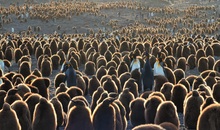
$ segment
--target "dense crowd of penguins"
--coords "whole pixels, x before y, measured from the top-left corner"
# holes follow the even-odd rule
[[[1,69],[0,88],[0,130],[56,130],[63,126],[65,130],[126,130],[130,121],[133,130],[177,130],[183,127],[188,129],[207,130],[215,130],[220,129],[220,93],[220,62],[219,58],[220,54],[220,39],[219,35],[213,35],[218,31],[219,21],[215,16],[196,24],[190,16],[195,17],[204,17],[196,11],[205,10],[216,10],[213,6],[209,7],[201,6],[194,6],[184,10],[185,18],[154,18],[147,20],[148,23],[157,25],[158,27],[152,28],[144,27],[138,23],[126,27],[100,38],[93,34],[88,37],[80,34],[73,34],[23,35],[12,33],[5,33],[0,36],[0,65]],[[167,16],[182,13],[169,8],[160,9],[158,8],[146,8],[152,12],[164,14]],[[11,71],[9,68],[15,64],[18,65],[17,71]],[[50,78],[56,69],[61,71],[55,74],[54,82]],[[177,113],[183,113],[183,121],[181,123]],[[186,73],[190,70],[197,71],[199,75]],[[160,67],[164,74],[155,75]],[[56,88],[53,96],[50,91],[50,88]],[[113,8],[110,3],[104,6],[106,7]],[[166,27],[171,26],[173,34]],[[33,65],[33,59],[37,59],[37,63]],[[10,8],[5,11],[10,13]],[[43,3],[38,7],[44,7]],[[133,65],[139,66],[134,69]],[[42,9],[34,11],[42,11]],[[138,59],[139,62],[134,62]]]

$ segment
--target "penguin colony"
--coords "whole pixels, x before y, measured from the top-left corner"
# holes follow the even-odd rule
[[[65,130],[125,130],[129,129],[138,130],[177,130],[183,128],[201,130],[213,130],[220,129],[220,57],[220,36],[216,34],[220,25],[220,19],[214,16],[209,19],[204,19],[196,24],[193,18],[202,18],[207,16],[206,12],[211,12],[216,10],[215,6],[191,6],[182,11],[169,7],[160,9],[151,7],[147,8],[137,6],[137,3],[129,2],[112,2],[103,5],[98,8],[88,8],[94,6],[94,3],[87,2],[83,3],[79,2],[75,5],[65,2],[53,2],[46,4],[34,5],[29,13],[31,19],[39,19],[47,21],[53,19],[47,16],[53,16],[59,18],[71,18],[72,15],[80,15],[88,11],[94,15],[99,15],[101,9],[122,8],[129,8],[135,10],[149,11],[151,15],[146,19],[146,23],[150,25],[157,25],[157,28],[151,28],[138,23],[133,24],[116,31],[104,37],[99,37],[90,29],[90,36],[86,37],[82,34],[49,34],[46,36],[34,34],[33,31],[41,31],[40,27],[33,28],[29,27],[25,35],[21,34],[9,33],[0,35],[0,130],[57,130],[62,127]],[[0,8],[2,16],[2,26],[12,21],[6,16],[13,12],[21,22],[27,22],[28,19],[23,18],[21,12],[25,13],[25,10],[19,10],[12,5],[11,8]],[[200,74],[199,75],[189,74],[192,69]],[[61,6],[70,7],[74,6],[74,11],[70,8],[64,10]],[[157,18],[153,14],[157,15],[162,14],[167,17]],[[48,9],[49,14],[38,11],[44,9]],[[183,14],[184,17],[173,18],[174,15]],[[172,35],[166,27],[172,28]],[[9,70],[15,66],[17,66],[17,70]],[[47,7],[57,5],[56,9]],[[58,25],[57,30],[62,29],[62,26]],[[110,25],[114,26],[115,24],[112,20]],[[134,64],[136,69],[132,70]],[[51,80],[53,74],[55,78]],[[178,115],[183,115],[183,117],[178,117]],[[75,14],[71,14],[72,10]]]

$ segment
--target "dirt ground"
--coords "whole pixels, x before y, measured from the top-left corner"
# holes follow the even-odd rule
[[[140,10],[136,10],[125,8],[119,8],[115,9],[101,9],[101,15],[96,16],[92,14],[86,13],[77,16],[75,15],[70,18],[72,19],[51,19],[48,21],[44,21],[37,19],[33,19],[27,18],[27,22],[21,22],[17,19],[15,15],[7,16],[12,19],[12,22],[8,24],[4,24],[2,28],[0,29],[0,33],[4,33],[11,32],[14,27],[14,33],[20,33],[27,30],[29,26],[33,28],[38,26],[41,27],[41,31],[33,33],[44,34],[51,34],[55,32],[60,34],[65,33],[79,33],[88,34],[91,29],[97,32],[100,30],[107,32],[111,32],[116,30],[134,23],[138,21],[142,23],[146,23],[145,19],[149,18],[148,17],[148,12],[143,12]],[[212,5],[217,7],[216,13],[219,13],[219,9],[218,5],[220,5],[220,1],[214,1],[208,2],[207,0],[200,2],[201,1],[193,2],[196,0],[175,0],[171,2],[163,0],[135,0],[145,5],[151,7],[160,7],[167,6],[180,9],[184,9],[192,5]],[[53,71],[53,74],[49,77],[51,80],[50,96],[53,97],[55,89],[53,83],[54,78],[59,71],[59,70]],[[1,6],[8,7],[11,3],[7,0],[1,0],[0,3]],[[97,6],[103,3],[108,2],[108,0],[86,0],[91,2],[98,2]],[[188,75],[193,74],[198,75],[199,73],[196,69],[185,72]],[[113,20],[117,21],[117,27],[113,29],[109,24]],[[37,61],[33,55],[32,60],[32,71],[36,66]],[[18,66],[14,63],[10,69],[10,71],[18,71]],[[26,1],[22,0],[17,0],[12,4],[17,4],[21,6]],[[34,4],[41,3],[45,3],[50,1],[48,0],[34,0]],[[84,70],[84,66],[80,66],[80,70]],[[129,125],[127,129],[131,129],[131,125]],[[61,27],[58,30],[58,24]],[[140,14],[144,14],[142,18]],[[181,124],[183,124],[182,118],[181,120]],[[112,2],[117,0],[111,0]],[[120,11],[120,17],[118,14]],[[182,116],[180,114],[180,119]]]

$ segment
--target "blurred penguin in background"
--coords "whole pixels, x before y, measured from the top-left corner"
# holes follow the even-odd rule
[[[166,77],[166,72],[165,72],[163,59],[160,51],[157,56],[156,62],[154,64],[154,76],[156,76],[161,75]]]
[[[76,86],[76,81],[77,77],[76,72],[72,66],[70,62],[66,61],[65,61],[62,66],[61,68],[61,72],[65,74],[64,82],[66,82],[67,86],[67,87]]]
[[[131,72],[136,69],[138,69],[140,72],[141,65],[140,60],[139,60],[137,55],[134,53],[133,54],[133,59],[130,65],[131,71]]]
[[[143,87],[144,91],[148,91],[153,89],[152,88],[154,84],[154,76],[152,68],[150,62],[149,58],[149,54],[146,50],[145,56],[146,54],[146,60],[144,66],[142,70],[142,75]]]

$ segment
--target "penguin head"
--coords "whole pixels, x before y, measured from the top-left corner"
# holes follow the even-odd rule
[[[71,63],[69,61],[65,61],[62,66],[61,68],[61,72],[65,72],[68,68],[72,67]]]

